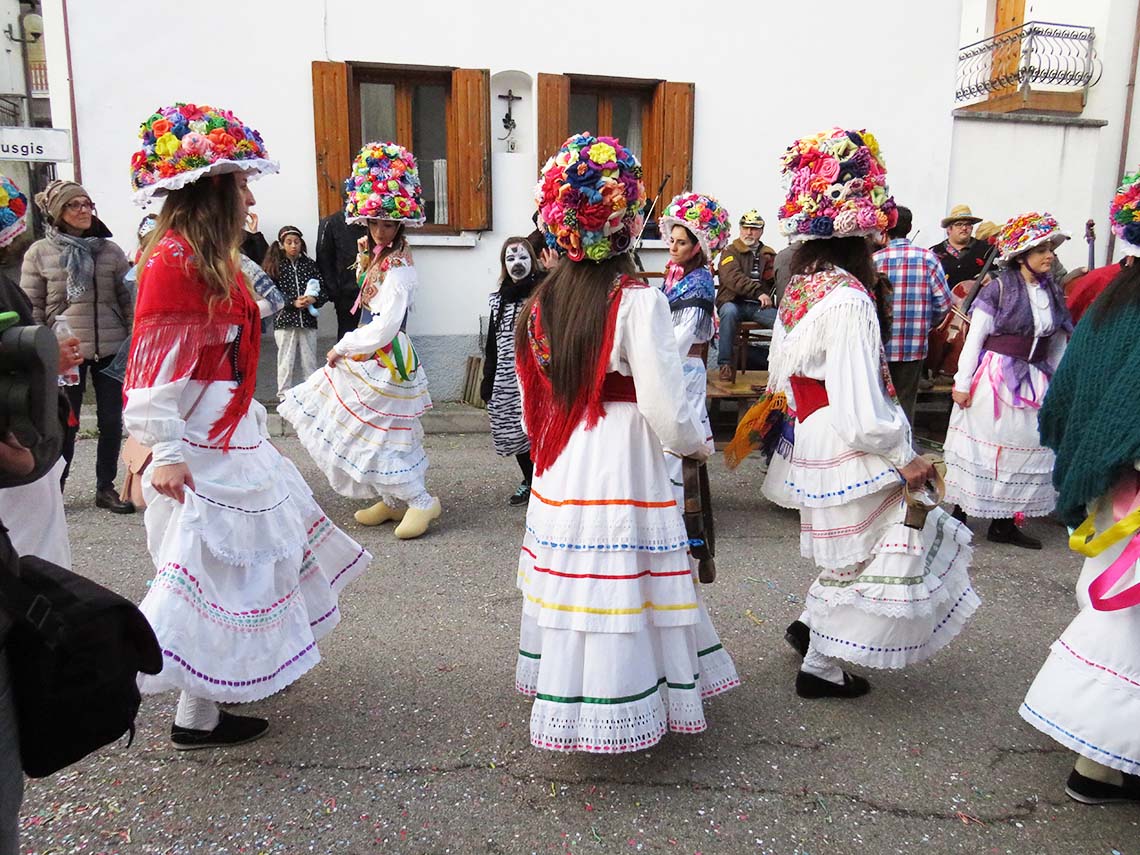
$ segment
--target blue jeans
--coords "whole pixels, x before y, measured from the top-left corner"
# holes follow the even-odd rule
[[[718,346],[718,366],[733,364],[733,348],[739,323],[743,321],[759,322],[764,328],[772,328],[777,316],[777,309],[773,307],[762,308],[758,301],[747,300],[725,302],[718,310],[720,324]]]

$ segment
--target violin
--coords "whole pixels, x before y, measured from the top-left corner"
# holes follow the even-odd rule
[[[951,309],[938,325],[931,331],[928,341],[928,352],[924,366],[936,377],[943,375],[952,377],[957,373],[959,357],[964,346],[970,323],[969,314],[973,303],[984,284],[997,258],[998,253],[996,243],[991,248],[977,277],[959,282],[951,292]]]

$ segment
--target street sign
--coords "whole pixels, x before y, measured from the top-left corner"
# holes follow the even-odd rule
[[[18,127],[0,126],[0,161],[69,162],[72,158],[72,149],[70,132],[64,129]]]

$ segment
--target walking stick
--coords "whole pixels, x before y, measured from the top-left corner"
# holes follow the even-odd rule
[[[682,461],[682,478],[684,494],[684,504],[683,515],[691,553],[698,562],[698,575],[701,583],[710,584],[716,579],[715,557],[715,536],[707,464],[685,457]]]

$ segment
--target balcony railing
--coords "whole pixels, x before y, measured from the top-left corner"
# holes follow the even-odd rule
[[[995,35],[959,49],[956,100],[962,102],[996,98],[1017,93],[1025,95],[1031,90],[1080,94],[1080,104],[1084,103],[1089,88],[1100,80],[1102,65],[1096,53],[1094,29],[1089,27],[1033,21]]]

